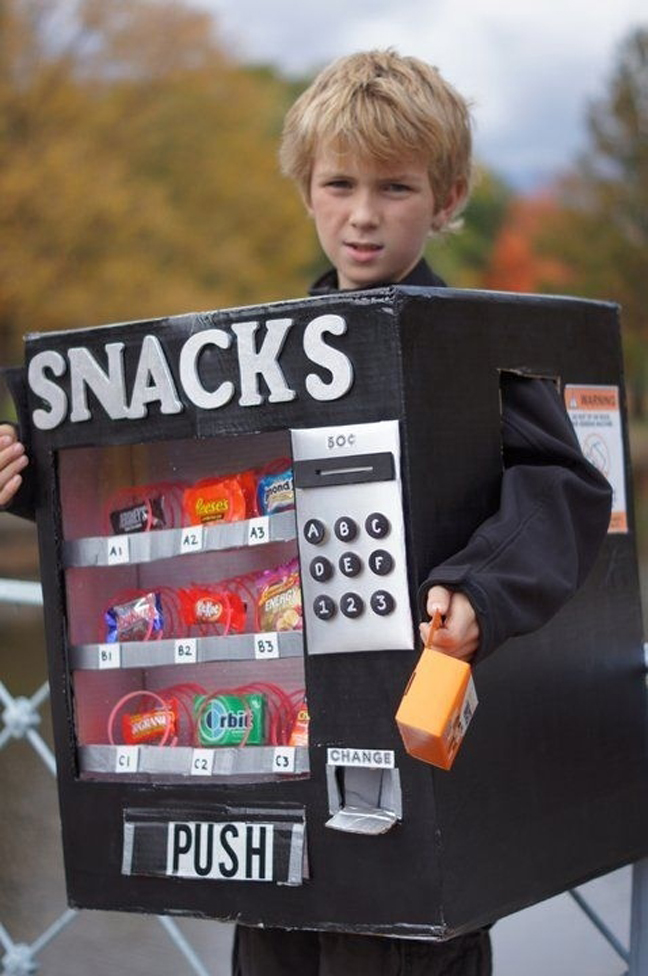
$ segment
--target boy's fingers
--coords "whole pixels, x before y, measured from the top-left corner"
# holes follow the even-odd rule
[[[444,587],[439,585],[433,585],[428,592],[426,604],[426,611],[431,619],[434,615],[435,611],[439,611],[442,616],[445,616],[448,612],[452,596],[451,591]]]
[[[22,483],[22,477],[18,474],[14,474],[9,480],[0,490],[0,507],[6,506],[11,500]]]

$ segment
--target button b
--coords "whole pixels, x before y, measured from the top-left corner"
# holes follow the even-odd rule
[[[365,525],[366,530],[371,537],[378,539],[384,538],[389,534],[391,527],[390,523],[386,516],[381,513],[376,512],[369,515],[366,520]]]
[[[348,517],[343,516],[335,522],[334,531],[336,536],[340,541],[345,542],[351,541],[356,538],[358,531],[358,527],[355,521]]]

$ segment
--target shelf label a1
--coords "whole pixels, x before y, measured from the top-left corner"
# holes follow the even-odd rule
[[[128,564],[130,560],[130,550],[129,537],[125,534],[106,538],[106,559],[108,565]]]
[[[278,634],[274,632],[258,633],[254,634],[254,640],[255,658],[259,660],[264,660],[275,659],[279,657],[279,645]]]

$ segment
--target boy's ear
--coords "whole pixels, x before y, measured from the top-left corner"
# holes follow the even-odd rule
[[[443,206],[435,213],[433,225],[433,230],[440,230],[447,224],[454,214],[461,206],[464,202],[467,195],[468,189],[467,181],[463,178],[458,178],[452,185],[449,191]]]

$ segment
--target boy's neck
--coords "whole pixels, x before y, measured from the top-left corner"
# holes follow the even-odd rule
[[[399,283],[391,282],[377,283],[368,287],[386,287],[392,284],[396,284],[429,287],[446,287],[446,283],[435,273],[425,259],[421,258],[412,270]],[[335,268],[331,268],[317,279],[309,290],[309,295],[317,295],[331,293],[339,290],[338,276]]]

